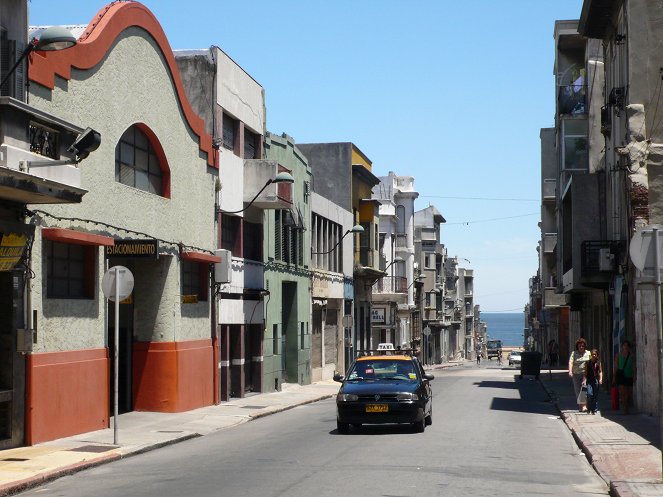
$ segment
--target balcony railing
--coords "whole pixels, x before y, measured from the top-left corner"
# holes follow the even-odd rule
[[[407,278],[400,276],[386,276],[376,281],[373,285],[372,289],[373,293],[388,294],[407,293]]]
[[[574,84],[570,85],[560,85],[558,93],[558,113],[565,115],[578,115],[587,114],[586,97],[586,85],[580,84]]]
[[[613,272],[616,268],[616,263],[619,259],[622,249],[622,242],[613,240],[605,240],[601,241],[586,241],[582,242],[581,247],[582,258],[581,263],[581,276],[586,277],[598,272]]]

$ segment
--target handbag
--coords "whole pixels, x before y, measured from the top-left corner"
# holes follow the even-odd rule
[[[577,398],[577,403],[580,404],[586,404],[587,400],[587,388],[584,384],[581,388]]]

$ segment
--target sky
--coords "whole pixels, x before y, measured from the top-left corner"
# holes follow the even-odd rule
[[[173,50],[219,46],[265,88],[268,130],[276,134],[287,133],[298,143],[352,141],[372,160],[374,175],[395,174],[414,177],[417,211],[433,204],[446,219],[440,234],[449,256],[458,256],[462,266],[475,270],[474,295],[483,312],[521,312],[527,303],[529,278],[537,273],[540,208],[540,129],[554,126],[555,89],[553,73],[555,20],[579,18],[583,0],[491,0],[463,1],[437,0],[253,0],[249,2],[231,0],[144,0],[163,27]],[[90,0],[30,0],[30,25],[87,24],[107,2]]]

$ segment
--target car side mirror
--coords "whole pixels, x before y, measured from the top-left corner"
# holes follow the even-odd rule
[[[333,380],[337,382],[343,382],[345,378],[344,375],[340,374],[341,373],[337,373],[333,375]]]
[[[435,378],[433,374],[427,373],[425,374],[424,375],[424,379],[431,381],[432,380]]]

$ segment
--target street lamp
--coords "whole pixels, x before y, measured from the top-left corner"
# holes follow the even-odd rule
[[[406,260],[399,256],[396,256],[384,269],[383,271],[386,271],[392,265],[396,263],[404,262],[404,260]]]
[[[51,26],[43,31],[39,39],[33,38],[28,45],[21,56],[7,73],[0,84],[0,87],[4,86],[10,77],[29,54],[33,51],[57,51],[66,49],[72,47],[78,42],[70,31],[60,26]]]
[[[244,208],[236,211],[226,211],[219,209],[216,211],[225,214],[235,214],[243,212],[251,206],[265,189],[270,185],[274,183],[294,183],[294,179],[292,175],[286,172],[282,172],[277,174],[274,178],[268,180],[265,184]]]
[[[334,251],[340,244],[345,237],[346,236],[351,233],[355,234],[358,233],[362,233],[365,231],[362,225],[357,224],[350,229],[346,231],[333,248],[327,251],[321,252],[312,252],[311,255],[323,255],[328,254]]]
[[[426,277],[426,275],[420,275],[416,276],[410,285],[409,284],[406,290],[413,286],[416,283],[423,282],[423,281]]]

